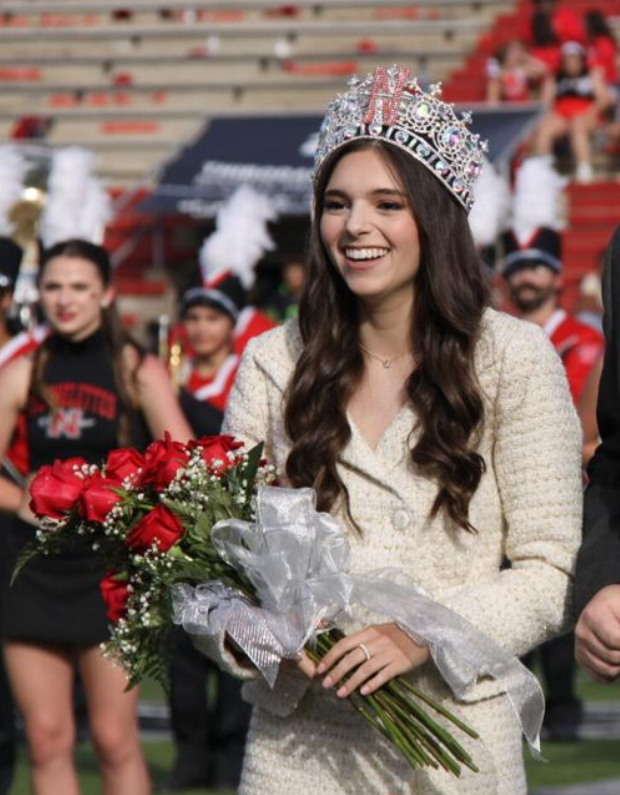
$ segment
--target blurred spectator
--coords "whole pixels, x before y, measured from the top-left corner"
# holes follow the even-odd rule
[[[532,18],[532,22],[537,18],[547,18],[552,30],[560,44],[570,41],[584,41],[584,28],[583,23],[578,13],[558,0],[533,0],[534,12]]]
[[[125,22],[133,20],[133,13],[130,9],[126,8],[117,8],[111,12],[111,17],[113,21],[118,22]]]
[[[576,12],[569,8],[562,6],[558,0],[533,0],[534,10],[529,22],[525,38],[526,43],[530,46],[531,55],[544,63],[551,72],[555,72],[559,68],[562,45],[569,41],[583,42],[585,37],[582,20]]]
[[[601,72],[588,66],[585,48],[577,42],[568,42],[562,46],[560,67],[555,76],[547,79],[543,94],[543,98],[552,104],[552,109],[544,116],[535,136],[535,152],[540,155],[550,155],[556,142],[563,137],[568,136],[576,163],[575,177],[578,182],[589,183],[593,178],[591,143],[591,137],[599,122],[601,111],[609,106],[609,95]]]
[[[52,119],[48,117],[34,116],[23,116],[15,122],[10,135],[12,140],[39,140],[45,138],[53,123]]]
[[[304,283],[305,273],[304,261],[300,258],[289,258],[282,264],[282,279],[275,292],[267,298],[264,308],[266,314],[278,323],[297,316],[298,305]]]
[[[300,13],[300,9],[297,5],[293,4],[285,4],[276,8],[270,9],[265,10],[264,14],[268,16],[279,17],[297,17]]]
[[[530,55],[524,43],[518,39],[507,43],[499,48],[494,58],[490,59],[487,64],[487,76],[486,101],[495,104],[502,102],[522,102],[530,100],[532,83],[541,80],[546,74],[545,65]]]
[[[583,19],[586,33],[586,46],[589,66],[593,69],[601,69],[606,83],[611,93],[611,101],[617,100],[617,95],[619,78],[618,63],[618,46],[615,36],[603,14],[599,11],[594,10],[588,12]]]
[[[530,55],[538,61],[543,64],[547,71],[551,73],[556,72],[559,67],[561,47],[561,42],[554,31],[549,19],[545,14],[537,13],[532,17],[528,42]]]

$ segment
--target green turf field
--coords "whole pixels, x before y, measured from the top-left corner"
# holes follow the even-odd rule
[[[577,743],[543,743],[543,752],[547,762],[534,761],[526,751],[526,763],[530,787],[572,784],[582,781],[593,781],[606,778],[620,777],[620,764],[618,750],[619,739],[605,741],[585,741]],[[84,743],[79,746],[77,756],[83,795],[97,795],[100,791],[96,762],[88,744]],[[160,781],[165,775],[172,760],[172,745],[168,742],[145,742],[144,747],[154,783]],[[21,750],[16,780],[10,795],[29,795],[27,763],[23,749]],[[184,791],[195,795],[210,795],[208,790],[195,789]]]
[[[543,753],[547,762],[535,761],[526,750],[526,763],[530,787],[572,784],[585,781],[592,781],[620,776],[620,756],[618,752],[620,739],[582,741],[577,743],[543,743]],[[172,743],[165,741],[146,741],[143,745],[154,783],[162,780],[171,766],[173,754]],[[100,791],[96,761],[88,743],[78,745],[77,756],[83,795],[97,795]],[[580,673],[578,677],[578,688],[582,697],[589,701],[611,701],[620,700],[620,683],[609,687],[593,683]],[[27,758],[21,746],[16,781],[9,795],[29,795]],[[142,689],[141,698],[151,701],[163,701],[162,690],[155,682],[147,682]],[[194,795],[209,795],[209,791],[196,789],[185,791]]]

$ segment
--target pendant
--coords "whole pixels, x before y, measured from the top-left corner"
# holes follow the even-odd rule
[[[384,369],[389,369],[391,366],[392,360],[385,360],[382,362]]]

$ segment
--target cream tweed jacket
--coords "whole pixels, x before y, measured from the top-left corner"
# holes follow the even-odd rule
[[[476,353],[476,370],[485,398],[486,422],[480,449],[488,468],[470,505],[470,519],[479,532],[472,534],[455,527],[443,517],[428,520],[436,485],[417,474],[408,457],[416,415],[405,405],[373,451],[351,421],[352,437],[341,455],[339,471],[349,491],[353,516],[363,530],[363,537],[350,530],[351,572],[365,572],[396,565],[413,577],[435,599],[456,611],[517,656],[566,629],[570,620],[570,589],[581,524],[581,434],[561,362],[540,328],[492,310],[486,310]],[[298,673],[281,673],[272,692],[254,672],[240,667],[220,644],[211,650],[223,667],[246,680],[245,696],[255,704],[240,789],[241,795],[302,795],[306,793],[366,795],[525,795],[521,732],[499,681],[479,681],[465,701],[456,703],[430,662],[410,676],[478,730],[482,740],[465,742],[480,768],[478,775],[465,771],[459,781],[441,771],[411,771],[350,707],[315,683],[309,686]],[[246,349],[226,414],[225,431],[252,445],[263,439],[269,459],[283,472],[290,445],[283,426],[283,398],[302,345],[296,320],[252,340]],[[381,616],[359,615],[350,630],[381,620]],[[293,697],[303,697],[292,712]],[[335,514],[346,527],[345,516]]]

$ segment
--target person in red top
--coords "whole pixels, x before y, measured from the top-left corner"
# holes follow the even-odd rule
[[[536,38],[536,25],[544,18],[559,45],[568,41],[578,41],[583,42],[585,38],[584,24],[580,15],[559,0],[533,0],[533,12],[528,22],[525,37],[526,43],[533,43]]]
[[[585,38],[584,26],[581,17],[572,9],[560,4],[557,0],[533,0],[533,12],[523,33],[523,39],[528,46],[531,55],[545,66],[550,73],[556,72],[560,66],[561,52],[562,45],[568,41],[583,42]]]
[[[0,237],[0,370],[10,362],[35,350],[46,334],[46,327],[40,326],[32,332],[26,331],[13,335],[9,317],[15,285],[21,264],[23,252],[20,246],[8,237]],[[15,756],[15,736],[13,703],[1,655],[0,656],[0,795],[6,795],[9,791],[13,775]],[[22,484],[29,468],[25,431],[25,424],[23,416],[2,464],[3,474],[7,475],[18,484]],[[0,519],[0,579],[8,577],[9,573],[1,568],[6,557],[4,547],[6,514],[1,514]]]
[[[600,11],[593,10],[588,12],[583,19],[586,33],[586,48],[590,68],[600,68],[604,76],[604,80],[617,97],[617,84],[620,78],[618,67],[618,47],[616,39],[612,30],[604,16]]]
[[[582,183],[590,183],[593,179],[591,136],[599,124],[602,111],[609,107],[611,99],[601,70],[589,66],[585,48],[579,42],[568,42],[562,45],[560,67],[554,77],[549,76],[543,89],[543,99],[552,105],[541,121],[536,132],[534,147],[537,155],[551,155],[555,144],[560,138],[568,136],[576,163],[575,179]]]
[[[564,364],[574,402],[578,402],[588,375],[603,353],[604,342],[602,334],[591,326],[580,322],[558,306],[558,298],[562,285],[562,270],[560,236],[555,230],[543,227],[537,230],[532,238],[524,245],[520,245],[511,231],[504,236],[504,254],[502,274],[509,288],[510,296],[519,316],[536,323],[545,330]]]
[[[25,431],[25,417],[19,416],[17,426],[10,446],[6,453],[2,466],[6,473],[16,482],[21,483],[29,470],[28,452]],[[4,343],[0,342],[0,370],[14,360],[34,352],[45,338],[48,332],[46,325],[39,325],[32,331],[23,331],[10,338]],[[0,306],[0,328],[6,333],[7,328],[5,320],[6,316],[4,308]],[[4,303],[5,295],[0,300]]]
[[[255,267],[267,250],[273,249],[275,245],[268,231],[268,222],[276,219],[276,212],[270,200],[247,185],[241,185],[220,208],[215,219],[215,231],[203,241],[198,257],[202,280],[201,289],[224,293],[226,300],[233,300],[235,310],[228,313],[234,319],[233,340],[234,353],[241,355],[248,341],[277,325],[268,316],[255,306],[249,304],[247,299],[256,279]]]
[[[215,287],[196,287],[187,291],[181,300],[180,314],[186,338],[192,354],[185,359],[181,380],[183,388],[199,401],[207,401],[223,414],[241,357],[236,351],[237,341],[235,331],[240,313],[239,307],[243,299],[243,290],[237,277],[229,276]]]
[[[274,320],[257,307],[253,305],[249,305],[240,311],[234,330],[234,347],[237,354],[241,355],[248,341],[254,337],[259,335],[273,328],[277,325]]]
[[[495,104],[502,102],[526,102],[532,99],[531,89],[533,84],[540,81],[546,74],[545,66],[529,54],[524,43],[519,40],[514,40],[502,46],[496,53],[494,58],[488,60],[486,70],[487,81],[486,92],[486,101]]]
[[[504,257],[501,270],[508,287],[513,304],[520,317],[535,323],[545,330],[564,364],[573,400],[578,403],[589,375],[603,354],[604,340],[602,334],[592,327],[578,321],[558,306],[558,298],[562,285],[561,239],[555,230],[543,227],[536,230],[528,241],[520,243],[511,231],[504,236]],[[544,724],[550,738],[557,740],[573,740],[577,738],[582,716],[582,705],[575,692],[573,651],[574,639],[572,633],[546,643],[539,649],[546,686],[547,707]]]
[[[603,350],[603,343],[601,335],[596,329],[579,321],[568,314],[565,310],[557,308],[543,327],[548,334],[550,339],[563,361],[572,395],[576,405],[580,399],[587,379],[594,365],[600,360]]]
[[[22,249],[9,238],[0,238],[0,365],[13,358],[14,350],[13,340],[8,322],[8,313],[11,305],[14,287],[22,257]],[[13,702],[3,661],[0,654],[0,795],[7,795],[12,783],[16,754],[16,744],[15,723]],[[9,572],[4,570],[4,562],[6,558],[5,542],[6,522],[6,515],[0,513],[0,595],[3,591],[2,582],[9,576]]]

